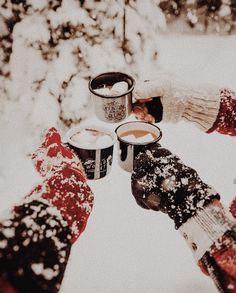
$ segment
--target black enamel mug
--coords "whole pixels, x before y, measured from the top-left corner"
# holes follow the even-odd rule
[[[81,126],[72,128],[68,131],[65,138],[65,142],[69,147],[73,149],[78,156],[82,163],[85,170],[86,176],[87,174],[88,179],[99,179],[104,177],[110,173],[112,165],[113,159],[113,150],[116,139],[115,133],[103,127],[91,126]],[[78,133],[84,130],[91,130],[91,129],[96,131],[101,132],[111,137],[111,143],[108,144],[101,147],[91,146],[85,147],[87,146],[81,146],[80,142],[75,142],[72,138],[73,135]]]

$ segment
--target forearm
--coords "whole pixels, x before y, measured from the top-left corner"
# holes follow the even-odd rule
[[[223,292],[236,292],[235,288],[236,284],[236,222],[225,214],[223,207],[220,202],[220,195],[211,187],[202,181],[195,170],[187,166],[176,156],[159,145],[155,145],[151,149],[140,154],[136,158],[132,175],[132,191],[138,204],[143,207],[157,211],[159,210],[167,214],[175,222],[175,228],[179,230],[187,242],[194,255],[196,260],[210,275],[218,287]],[[230,210],[234,209],[233,205]],[[231,285],[234,290],[231,290]]]
[[[21,204],[14,208],[8,218],[0,223],[0,286],[5,286],[5,290],[0,292],[9,293],[14,293],[6,288],[10,286],[16,289],[16,292],[58,292],[64,273],[69,255],[71,246],[81,234],[84,230],[93,205],[93,195],[87,183],[86,177],[80,161],[71,150],[61,143],[61,138],[57,130],[53,128],[48,131],[42,144],[32,156],[37,171],[45,178],[43,182],[34,189],[28,196],[24,198]]]
[[[161,122],[159,121],[176,123],[182,120],[195,125],[205,132],[209,133],[216,131],[222,134],[227,134],[232,136],[236,136],[236,94],[230,90],[224,89],[220,90],[213,87],[210,88],[207,86],[204,91],[204,86],[202,86],[201,90],[184,88],[179,88],[169,89],[169,91],[161,93],[164,95],[158,97],[154,97],[152,101],[146,102],[147,112],[154,117],[155,122]],[[144,117],[142,105],[135,105],[135,114],[142,118],[141,113]],[[151,83],[148,84],[151,88]]]
[[[235,292],[236,288],[236,252],[235,248],[236,242],[236,223],[226,215],[224,210],[218,200],[215,204],[210,204],[204,210],[199,210],[195,216],[191,218],[178,229],[186,241],[192,252],[197,263],[199,264],[203,271],[211,277],[220,292]]]
[[[208,133],[216,131],[222,134],[227,134],[232,136],[236,136],[236,98],[235,93],[226,89],[220,90],[212,89],[208,89],[204,93],[203,89],[201,92],[192,89],[190,92],[185,91],[183,96],[178,96],[178,92],[175,93],[175,99],[161,98],[161,100],[163,107],[163,122],[172,122],[174,123],[180,121],[181,119],[194,124],[199,128]]]

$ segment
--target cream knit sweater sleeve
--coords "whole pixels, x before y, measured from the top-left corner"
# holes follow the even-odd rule
[[[161,101],[163,108],[163,122],[169,122],[176,123],[182,119],[193,123],[204,131],[206,131],[211,128],[217,117],[220,105],[220,89],[214,86],[206,84],[194,85],[187,84],[171,79],[159,79],[156,81],[148,81],[138,85],[136,91],[139,97],[147,98],[159,96],[161,97]]]
[[[217,117],[219,111],[220,103],[220,92],[217,88],[207,85],[202,85],[198,87],[189,87],[179,85],[175,87],[169,87],[165,94],[161,97],[161,101],[163,106],[163,121],[176,123],[182,119],[193,123],[200,128],[205,131],[211,128]]]

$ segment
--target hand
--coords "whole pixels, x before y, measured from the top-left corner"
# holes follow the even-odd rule
[[[31,197],[36,197],[45,199],[58,210],[71,229],[72,233],[72,242],[74,242],[85,229],[89,216],[92,210],[94,198],[91,190],[87,183],[86,176],[81,162],[71,149],[62,143],[60,135],[55,128],[51,128],[46,134],[43,142],[39,148],[32,154],[33,161],[37,170],[45,179],[42,185],[37,186],[31,193]]]
[[[183,164],[179,158],[166,149],[157,144],[150,149],[138,155],[135,161],[131,180],[132,192],[137,202],[141,207],[157,211],[159,210],[169,215],[174,221],[177,229],[191,217],[195,215],[197,210],[210,203],[215,199],[219,199],[220,197],[214,190],[202,181],[195,170]]]
[[[205,131],[212,127],[218,114],[220,101],[220,90],[214,86],[202,84],[197,86],[196,85],[192,86],[181,81],[171,76],[161,74],[155,81],[138,82],[134,94],[135,95],[137,102],[134,107],[133,111],[137,118],[149,122],[159,121],[176,123],[182,119],[192,122]]]
[[[138,119],[143,120],[147,122],[153,123],[161,121],[163,116],[163,107],[161,102],[160,97],[153,97],[155,98],[145,99],[138,99],[138,101],[134,104],[133,111],[133,112]]]
[[[39,148],[33,153],[31,157],[34,163],[36,169],[40,174],[41,176],[46,177],[50,176],[54,172],[68,164],[82,173],[85,178],[86,176],[82,164],[77,155],[68,147],[62,143],[60,134],[58,132],[55,128],[51,128],[46,132],[44,140]]]

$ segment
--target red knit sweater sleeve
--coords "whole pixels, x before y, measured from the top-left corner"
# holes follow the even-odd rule
[[[236,94],[233,92],[227,89],[222,89],[220,95],[221,95],[221,99],[219,112],[216,120],[212,127],[206,132],[208,133],[212,133],[210,132],[216,131],[222,134],[227,134],[232,136],[236,136]]]

